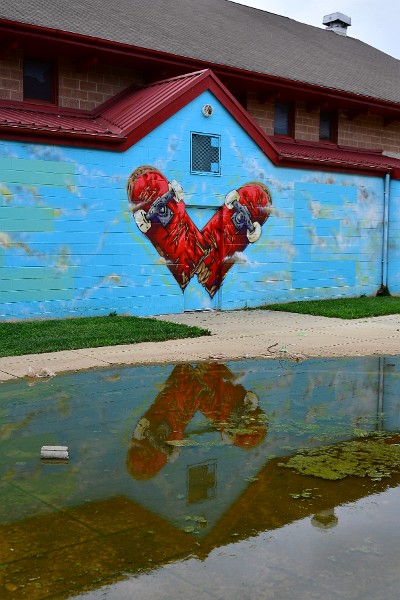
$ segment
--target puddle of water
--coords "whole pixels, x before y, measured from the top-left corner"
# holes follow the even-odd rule
[[[397,600],[399,587],[400,413],[400,357],[372,357],[356,359],[321,359],[302,362],[258,361],[115,369],[64,375],[48,380],[11,382],[0,385],[0,598],[46,598],[119,599],[129,598],[258,599],[356,599],[368,597]],[[71,456],[68,464],[41,464],[40,449],[43,445],[67,445]]]

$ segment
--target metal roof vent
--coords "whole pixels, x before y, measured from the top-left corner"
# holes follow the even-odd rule
[[[351,25],[351,18],[339,12],[338,12],[323,16],[323,25],[326,25],[326,29],[333,31],[337,34],[347,36],[347,27]]]

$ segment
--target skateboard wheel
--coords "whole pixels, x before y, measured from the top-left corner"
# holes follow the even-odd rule
[[[259,403],[259,399],[256,393],[252,392],[253,391],[248,391],[245,396],[243,401],[245,406],[250,410],[253,411],[258,407]]]
[[[253,222],[254,230],[252,233],[248,229],[246,233],[248,239],[250,243],[252,243],[256,242],[260,238],[262,229],[261,230],[261,225],[257,222]]]
[[[169,190],[174,192],[175,200],[177,202],[183,201],[184,197],[184,192],[182,187],[176,180],[172,180],[168,185],[169,186]]]
[[[232,190],[226,195],[225,200],[225,205],[230,211],[233,207],[233,203],[235,200],[238,201],[240,200],[240,196],[237,190]]]
[[[137,210],[134,214],[134,218],[136,223],[138,227],[142,233],[146,233],[151,227],[151,223],[146,217],[146,212],[143,210]]]
[[[137,424],[133,434],[133,438],[137,440],[141,440],[145,438],[145,433],[150,426],[150,422],[144,417],[142,418],[141,418]]]

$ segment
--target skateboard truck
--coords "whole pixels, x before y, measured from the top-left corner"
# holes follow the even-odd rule
[[[225,199],[225,204],[227,208],[234,211],[231,219],[238,231],[239,231],[246,227],[246,234],[250,243],[256,242],[259,238],[261,234],[261,225],[257,222],[252,222],[249,209],[240,202],[240,195],[238,191],[234,190],[229,192]]]
[[[172,200],[179,202],[183,200],[184,193],[180,184],[174,180],[168,183],[169,188],[168,192],[157,198],[153,202],[147,213],[143,210],[139,210],[134,213],[135,220],[140,230],[145,234],[151,227],[153,221],[158,221],[165,227],[167,226],[173,217],[173,213],[167,204]]]

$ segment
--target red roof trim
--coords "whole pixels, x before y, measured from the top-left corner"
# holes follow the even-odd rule
[[[162,88],[169,86],[174,82],[178,83],[175,90],[173,84],[169,92],[161,94],[161,98],[154,104],[152,110],[144,114],[136,123],[134,128],[127,132],[126,141],[121,149],[127,149],[137,142],[201,94],[208,88],[208,82],[211,72],[207,70],[192,73],[192,74],[169,79],[148,86],[145,91],[155,90],[158,87]],[[178,84],[183,81],[183,85]]]
[[[3,138],[43,143],[58,144],[123,151],[129,148],[205,91],[209,90],[275,165],[288,167],[318,169],[361,173],[369,175],[391,173],[394,178],[400,178],[400,160],[384,156],[380,153],[319,144],[271,140],[211,70],[204,70],[154,83],[140,90],[122,93],[112,102],[108,101],[90,113],[81,113],[57,108],[42,110],[22,103],[18,106],[0,104],[0,133]]]
[[[276,142],[279,149],[279,159],[280,163],[291,163],[299,161],[310,163],[312,165],[319,165],[328,164],[331,169],[336,166],[349,168],[349,166],[356,169],[366,169],[383,173],[390,172],[398,168],[400,164],[400,160],[384,155],[379,151],[360,150],[355,148],[305,142],[280,143]]]

